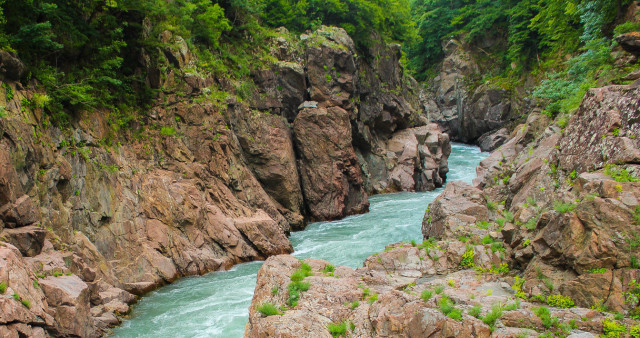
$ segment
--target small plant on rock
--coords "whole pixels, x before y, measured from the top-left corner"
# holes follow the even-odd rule
[[[474,249],[470,247],[469,246],[463,255],[461,260],[460,265],[467,268],[473,267],[475,254],[473,250]]]
[[[335,267],[333,265],[329,264],[325,266],[325,268],[320,272],[331,274],[329,275],[333,275],[334,271],[335,271]]]
[[[468,314],[471,316],[476,317],[474,318],[479,318],[481,310],[481,306],[477,304],[468,310]]]
[[[264,302],[266,303],[263,303],[257,307],[258,312],[259,312],[265,316],[280,315],[284,314],[273,304],[268,302]]]
[[[425,301],[427,301],[432,298],[433,294],[433,291],[429,290],[423,290],[421,294],[421,298]]]
[[[328,330],[333,337],[338,337],[345,336],[347,331],[348,323],[348,321],[344,321],[338,324],[334,323],[329,323],[327,327]]]
[[[571,212],[576,208],[576,204],[566,203],[557,202],[557,200],[554,204],[554,210],[562,214],[569,212]]]
[[[4,294],[6,291],[8,286],[7,285],[5,282],[0,282],[0,294]]]
[[[502,316],[503,310],[502,312],[502,308],[498,303],[497,305],[493,305],[490,312],[485,315],[482,320],[485,324],[489,326],[492,332],[495,330],[496,321]]]
[[[551,306],[559,308],[570,308],[574,306],[573,300],[569,297],[558,294],[556,295],[552,295],[548,297],[546,301],[549,306]]]

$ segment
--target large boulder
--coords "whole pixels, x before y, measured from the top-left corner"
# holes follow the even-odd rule
[[[302,110],[294,122],[294,130],[296,143],[299,155],[299,166],[303,191],[313,220],[326,220],[342,218],[348,215],[366,212],[369,205],[368,198],[364,188],[361,170],[352,145],[351,126],[348,113],[340,107],[308,108]]]
[[[49,305],[48,313],[53,316],[56,321],[56,325],[61,334],[85,337],[92,337],[97,335],[93,326],[93,320],[89,311],[90,305],[90,295],[89,286],[76,276],[61,276],[59,277],[48,277],[39,282]]]
[[[437,197],[431,204],[422,222],[422,232],[425,239],[432,238],[439,239],[456,238],[458,230],[466,227],[473,226],[478,222],[489,220],[489,210],[487,206],[487,201],[481,190],[480,190],[460,181],[455,181],[448,184],[442,194]]]
[[[44,229],[36,226],[28,226],[15,229],[6,229],[0,233],[0,239],[12,244],[19,249],[23,256],[33,257],[41,253],[46,234]]]

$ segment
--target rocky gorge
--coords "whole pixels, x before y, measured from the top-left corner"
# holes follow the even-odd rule
[[[638,82],[628,85],[614,85],[590,89],[570,119],[531,112],[523,123],[502,131],[501,145],[477,167],[477,176],[473,183],[451,182],[427,209],[422,224],[423,242],[390,244],[384,251],[367,258],[361,268],[334,266],[328,261],[280,255],[269,258],[258,273],[258,279],[245,337],[284,337],[309,336],[496,337],[637,337],[640,333],[638,318],[638,227],[640,208],[638,198],[638,113],[640,109],[639,86]],[[495,112],[503,111],[504,101],[498,100]],[[492,108],[486,106],[481,111],[491,115]]]
[[[142,119],[131,121],[125,129],[115,130],[106,119],[112,111],[83,111],[66,129],[51,124],[38,101],[47,95],[29,83],[23,83],[24,67],[13,54],[2,54],[2,103],[5,108],[0,123],[0,318],[1,336],[98,336],[121,319],[138,296],[181,277],[230,268],[235,264],[292,252],[287,234],[304,228],[309,221],[330,220],[368,211],[370,194],[404,191],[426,191],[442,186],[447,176],[447,159],[451,151],[448,136],[425,117],[419,103],[419,85],[399,66],[400,46],[376,42],[369,51],[375,58],[358,57],[352,39],[340,28],[325,27],[299,37],[282,30],[271,41],[272,64],[251,74],[255,86],[242,86],[197,72],[197,57],[179,35],[162,32],[161,62],[155,63],[142,51],[139,65],[149,86],[158,90],[158,98]]]

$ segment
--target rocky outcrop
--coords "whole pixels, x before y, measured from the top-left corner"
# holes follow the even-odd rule
[[[364,188],[359,165],[352,146],[351,129],[348,113],[340,107],[335,106],[328,108],[306,108],[300,112],[294,124],[296,143],[300,156],[300,167],[305,199],[313,219],[320,220],[338,219],[348,215],[362,213],[368,211],[369,202]]]
[[[397,243],[366,259],[363,268],[329,267],[329,262],[309,259],[302,262],[290,256],[270,257],[260,271],[245,336],[295,335],[299,331],[311,336],[328,336],[341,323],[346,333],[362,337],[387,336],[435,336],[514,337],[526,335],[552,334],[558,336],[590,337],[616,334],[633,336],[637,329],[639,264],[640,247],[636,229],[640,207],[640,172],[636,155],[640,101],[640,87],[631,85],[596,88],[588,92],[579,108],[563,130],[544,115],[531,114],[526,123],[517,127],[506,142],[480,164],[474,185],[452,181],[428,208],[423,221],[424,243]],[[295,302],[290,301],[294,283],[306,275],[301,283],[308,283]],[[278,308],[274,314],[264,310],[264,304]]]
[[[444,132],[448,133],[454,141],[483,144],[479,138],[485,134],[493,133],[519,117],[518,111],[524,104],[515,99],[512,93],[495,84],[487,83],[479,84],[479,75],[490,71],[495,65],[490,61],[485,61],[483,57],[486,53],[485,49],[492,49],[494,44],[499,44],[499,39],[495,40],[487,39],[486,46],[470,46],[454,39],[442,42],[445,55],[440,72],[433,80],[429,88],[421,96],[421,102],[430,120],[439,124]],[[486,151],[494,150],[489,147],[482,150]]]
[[[525,125],[518,127],[509,140],[479,165],[475,188],[454,189],[452,184],[430,207],[423,226],[425,238],[443,233],[453,235],[460,230],[459,224],[470,224],[493,208],[484,227],[495,225],[500,230],[506,245],[513,249],[512,257],[526,280],[523,284],[525,294],[544,299],[558,293],[571,298],[576,305],[585,307],[604,306],[613,311],[625,311],[629,314],[635,313],[637,304],[628,301],[638,270],[637,258],[640,253],[634,241],[635,227],[640,194],[636,164],[638,160],[637,125],[639,102],[637,86],[611,86],[590,90],[564,130],[553,124],[547,127],[548,118],[532,114]],[[469,207],[445,208],[447,200]]]
[[[198,58],[181,37],[163,31],[158,51],[141,51],[139,70],[159,95],[148,111],[132,117],[109,111],[79,111],[66,127],[55,126],[40,106],[29,104],[34,97],[46,95],[30,83],[9,82],[24,73],[10,54],[0,55],[3,79],[0,102],[5,108],[0,124],[0,250],[7,249],[1,262],[12,271],[0,273],[0,282],[23,298],[13,299],[12,294],[1,296],[3,314],[11,315],[0,321],[1,335],[61,335],[94,336],[119,322],[119,315],[126,314],[136,297],[181,277],[230,268],[234,264],[292,252],[288,232],[304,228],[309,220],[335,219],[368,210],[368,193],[426,190],[441,186],[446,178],[449,138],[434,124],[428,124],[417,104],[416,85],[399,67],[399,47],[378,43],[371,49],[384,56],[374,62],[357,56],[353,42],[343,29],[323,27],[316,32],[297,38],[280,29],[269,45],[273,58],[271,67],[253,69],[246,83],[211,76],[198,67]],[[30,307],[20,302],[28,299]]]
[[[547,315],[541,315],[536,304],[517,298],[518,281],[496,270],[496,262],[500,263],[500,255],[494,254],[488,246],[476,246],[471,249],[462,242],[432,241],[416,247],[409,244],[396,244],[366,260],[363,267],[355,270],[344,266],[335,267],[331,273],[326,271],[331,262],[311,259],[301,261],[291,256],[276,256],[268,259],[258,273],[258,280],[250,309],[250,317],[245,332],[245,337],[296,337],[300,336],[331,337],[337,326],[342,325],[345,334],[361,337],[395,336],[426,337],[514,337],[522,335],[532,335],[549,330],[571,334],[601,334],[603,330],[602,320],[612,320],[612,316],[585,308],[551,309]],[[292,274],[301,269],[303,264],[310,270],[303,282],[309,284],[308,290],[301,293],[297,304],[291,305],[288,300]],[[475,252],[472,261],[476,270],[461,267],[461,257],[466,252]],[[276,307],[276,313],[264,312],[264,305]]]
[[[616,37],[615,39],[622,48],[626,51],[636,56],[640,56],[640,32],[629,32],[631,33],[622,34]]]

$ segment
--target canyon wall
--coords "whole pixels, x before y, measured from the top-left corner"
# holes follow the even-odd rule
[[[182,38],[164,31],[159,62],[151,62],[150,53],[141,52],[140,69],[150,87],[158,91],[154,105],[134,118],[115,125],[119,112],[100,109],[77,112],[68,126],[54,125],[37,102],[45,96],[34,82],[20,83],[21,62],[9,53],[2,54],[2,76],[0,132],[0,316],[0,336],[96,336],[119,321],[118,315],[127,313],[136,297],[181,277],[230,268],[234,264],[292,252],[288,232],[303,229],[309,221],[336,219],[368,211],[368,194],[385,192],[430,190],[442,185],[446,178],[449,138],[434,124],[429,124],[418,104],[418,84],[403,73],[398,46],[377,42],[366,57],[358,56],[353,42],[343,29],[324,27],[313,33],[296,37],[281,29],[270,42],[272,60],[251,72],[251,83],[238,83],[228,79],[208,76],[198,68],[198,59]]]

